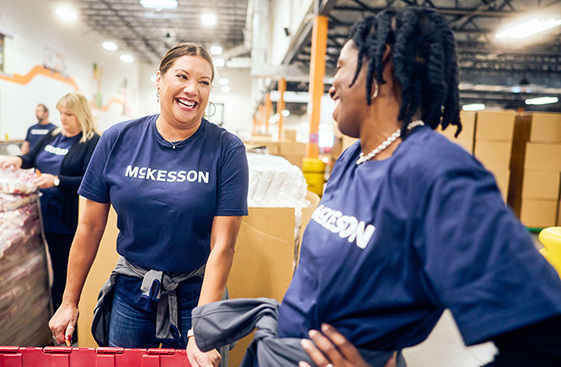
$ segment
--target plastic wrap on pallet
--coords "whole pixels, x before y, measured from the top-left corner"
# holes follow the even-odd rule
[[[306,200],[307,188],[307,184],[302,172],[299,167],[292,165],[287,159],[277,156],[264,154],[248,153],[249,175],[249,182],[248,205],[251,207],[303,207],[311,204]]]
[[[35,346],[49,345],[51,335],[47,325],[50,315],[50,295],[48,277],[47,259],[39,214],[38,193],[37,188],[31,184],[31,179],[35,175],[27,171],[8,171],[0,170],[0,345]]]

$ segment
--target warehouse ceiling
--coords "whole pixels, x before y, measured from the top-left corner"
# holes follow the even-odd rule
[[[83,19],[89,26],[101,34],[116,41],[121,47],[125,46],[144,62],[158,64],[168,49],[183,41],[188,41],[201,44],[208,48],[212,45],[218,44],[224,49],[230,49],[243,43],[248,6],[248,0],[178,0],[178,5],[176,9],[149,9],[142,6],[139,0],[73,0]],[[216,17],[216,24],[212,26],[206,26],[202,24],[201,17],[203,13],[214,13]]]
[[[373,14],[389,6],[398,7],[415,5],[435,8],[447,18],[455,32],[461,70],[461,103],[481,102],[504,108],[515,108],[523,106],[525,98],[545,95],[561,97],[561,41],[559,35],[560,30],[545,32],[527,44],[521,41],[509,44],[497,42],[495,35],[498,30],[521,17],[537,12],[561,16],[561,1],[557,0],[320,0],[316,2],[315,14],[327,15],[329,22],[328,43],[326,61],[328,77],[332,76],[339,52],[353,24],[365,16]],[[248,0],[178,0],[178,9],[164,10],[144,9],[137,0],[73,0],[87,24],[98,32],[125,45],[145,63],[158,63],[168,49],[179,42],[188,40],[208,46],[219,44],[225,50],[241,49],[248,51],[243,47],[248,14]],[[307,17],[309,24],[304,24],[297,30],[292,30],[292,43],[284,64],[309,68],[311,45],[311,17]],[[200,20],[203,12],[215,12],[217,19],[216,26],[204,27]],[[304,82],[292,82],[288,82],[288,91],[308,91],[308,85]],[[561,103],[539,106],[540,110],[561,111]]]

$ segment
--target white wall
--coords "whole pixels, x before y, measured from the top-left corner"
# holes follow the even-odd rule
[[[224,68],[216,69],[217,74],[213,84],[213,89],[210,96],[210,101],[217,103],[224,103],[224,122],[223,127],[229,131],[243,138],[249,137],[253,125],[252,115],[253,111],[251,98],[250,98],[253,84],[249,68]],[[222,77],[228,78],[231,90],[230,93],[221,93],[221,86],[218,81]],[[208,119],[213,122],[213,116]]]
[[[102,131],[113,123],[138,116],[140,91],[139,82],[139,65],[137,61],[132,64],[125,64],[119,60],[120,52],[110,53],[101,48],[103,38],[79,21],[72,23],[61,23],[54,12],[57,3],[43,0],[1,0],[0,5],[0,33],[6,34],[4,52],[5,62],[4,73],[0,73],[0,138],[23,139],[28,126],[36,122],[34,109],[38,103],[45,103],[50,110],[50,120],[60,126],[59,114],[56,108],[56,102],[65,94],[71,91],[76,91],[85,95],[92,104],[92,111]],[[64,77],[55,73],[47,75],[33,73],[44,65],[47,49],[62,56]],[[93,66],[95,62],[102,71],[102,76],[98,81],[94,77]],[[22,80],[21,75],[30,77]],[[95,98],[99,91],[100,98]]]

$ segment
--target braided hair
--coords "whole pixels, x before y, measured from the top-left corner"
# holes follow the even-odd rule
[[[394,65],[394,76],[401,88],[401,102],[398,120],[403,121],[401,137],[406,138],[407,127],[420,107],[423,121],[434,129],[440,125],[444,129],[451,124],[457,126],[456,138],[462,130],[459,114],[459,73],[453,34],[445,18],[434,10],[429,8],[407,7],[399,10],[387,9],[374,16],[367,17],[355,24],[350,36],[359,52],[357,66],[351,86],[355,83],[364,62],[368,62],[367,68],[366,93],[368,106],[372,101],[372,88],[374,77],[379,84],[385,84],[382,74],[384,66],[383,58],[386,45],[392,47],[391,57]]]

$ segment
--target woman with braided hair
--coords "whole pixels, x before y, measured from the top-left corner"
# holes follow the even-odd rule
[[[446,308],[451,310],[466,345],[493,340],[499,351],[492,366],[558,366],[561,360],[561,282],[555,271],[538,253],[525,229],[504,204],[493,176],[472,155],[432,130],[455,125],[457,135],[461,130],[458,95],[458,69],[453,34],[444,17],[432,9],[407,7],[399,10],[387,10],[358,22],[341,52],[330,93],[335,103],[333,115],[342,133],[360,140],[343,152],[334,167],[322,199],[305,232],[298,268],[279,310],[278,329],[280,338],[304,338],[302,345],[319,367],[367,366],[355,346],[361,350],[396,351],[415,345],[425,340]]]

